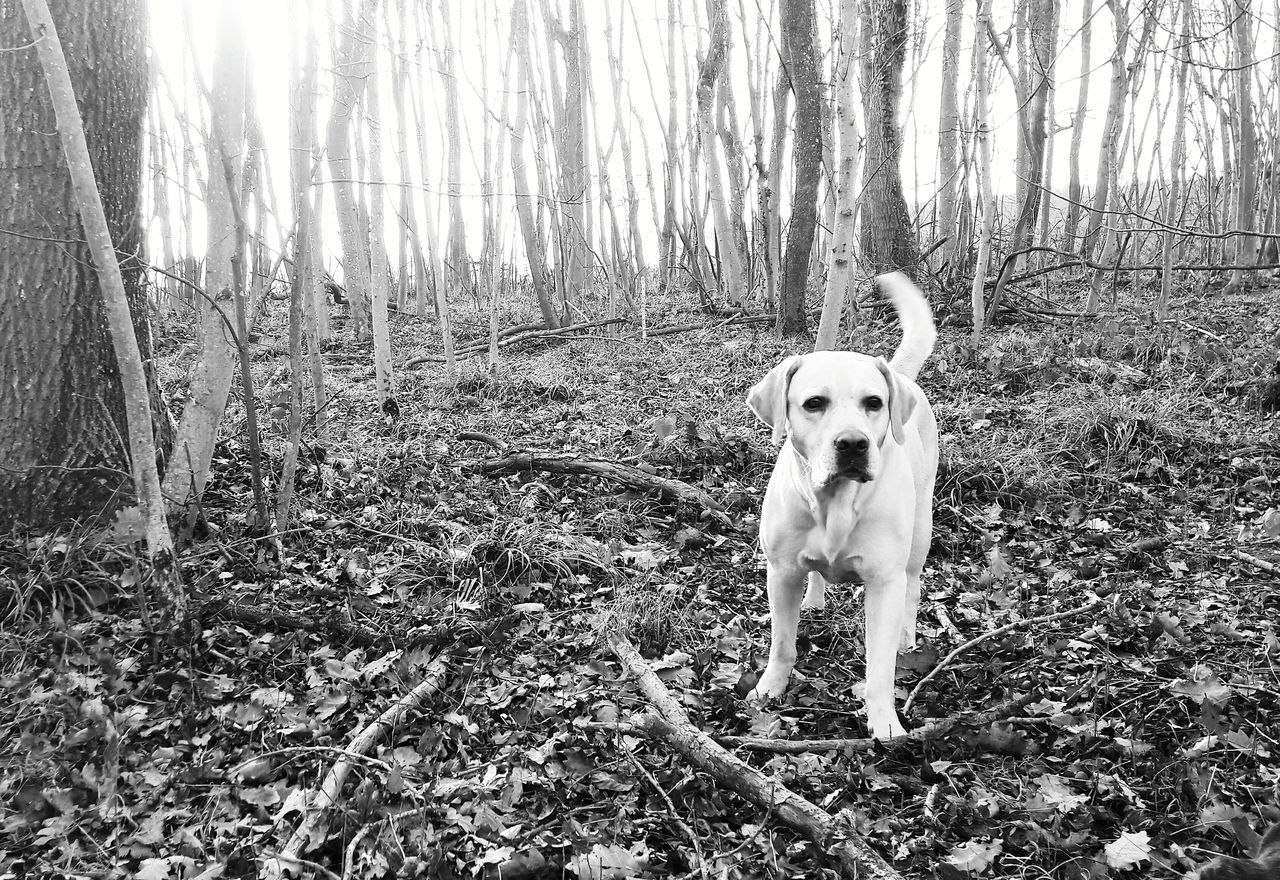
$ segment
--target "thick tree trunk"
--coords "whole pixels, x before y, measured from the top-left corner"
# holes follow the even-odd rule
[[[23,376],[23,381],[0,381],[0,529],[17,525],[38,527],[116,511],[132,494],[121,376],[108,332],[102,293],[88,253],[44,77],[19,3],[0,3],[0,40],[9,51],[0,51],[0,193],[0,334],[0,376]],[[117,250],[143,361],[150,362],[151,343],[143,289],[139,208],[142,166],[142,130],[146,104],[145,5],[141,0],[54,0],[51,11],[65,51],[110,232]],[[167,419],[156,420],[163,439],[168,440]]]
[[[811,256],[817,220],[817,197],[821,172],[822,140],[820,116],[824,110],[817,49],[814,0],[784,0],[781,11],[781,21],[790,69],[790,77],[796,100],[796,119],[793,152],[795,171],[783,278],[778,313],[778,330],[780,334],[799,333],[805,330],[805,303]]]
[[[918,259],[918,250],[903,192],[900,168],[902,142],[897,118],[908,34],[906,0],[865,0],[861,7],[862,23],[861,87],[866,131],[866,154],[864,168],[862,213],[862,257],[870,271],[877,274],[894,270],[915,273]]]

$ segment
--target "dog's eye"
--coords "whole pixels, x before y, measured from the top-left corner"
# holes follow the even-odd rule
[[[878,396],[870,396],[864,399],[864,405],[867,410],[873,412],[881,410],[884,404],[882,399]]]
[[[809,412],[818,412],[826,408],[827,402],[826,398],[819,396],[814,396],[805,400],[802,405],[805,410]]]

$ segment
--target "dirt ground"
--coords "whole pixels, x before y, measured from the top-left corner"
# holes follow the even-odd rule
[[[181,646],[148,633],[138,619],[133,555],[86,534],[5,542],[6,625],[0,639],[0,736],[0,877],[255,877],[298,828],[308,796],[361,730],[432,675],[440,686],[353,765],[345,786],[292,865],[305,877],[834,877],[828,854],[651,739],[610,727],[647,709],[603,637],[610,629],[628,633],[706,733],[794,738],[861,737],[862,636],[858,588],[835,588],[827,611],[804,616],[800,662],[785,700],[762,711],[741,699],[763,665],[769,628],[755,527],[774,450],[743,402],[750,385],[805,340],[779,342],[766,327],[717,326],[643,341],[634,332],[510,347],[494,375],[479,357],[449,376],[433,361],[397,374],[398,421],[378,412],[369,349],[343,336],[327,354],[333,398],[323,436],[310,425],[292,518],[277,542],[254,537],[242,405],[232,404],[204,505],[207,522],[184,556],[184,574],[203,600],[200,634]],[[801,754],[739,753],[864,836],[905,877],[1187,877],[1218,853],[1247,854],[1280,810],[1280,575],[1280,446],[1278,442],[1280,298],[1267,288],[1235,296],[1191,294],[1174,303],[1179,320],[1158,329],[1134,312],[1084,322],[1051,317],[999,328],[974,352],[963,327],[946,326],[921,380],[940,418],[943,460],[919,628],[923,648],[900,662],[900,702],[949,651],[1011,623],[1007,631],[965,648],[919,691],[905,720],[911,727],[1029,696],[1013,716],[917,743]],[[482,470],[498,450],[463,433],[477,431],[518,450],[624,463],[704,489],[728,515],[591,476]],[[271,474],[278,473],[283,422],[269,413],[288,383],[281,325],[269,317],[253,358]],[[440,354],[434,321],[394,316],[395,361]],[[880,311],[869,311],[848,346],[889,355],[898,332]],[[161,353],[167,390],[180,403],[186,346],[171,327]],[[488,318],[462,313],[458,335],[479,339]],[[1095,603],[1089,610],[1037,624],[1019,623]]]

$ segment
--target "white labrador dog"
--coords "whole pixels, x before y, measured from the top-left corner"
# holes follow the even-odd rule
[[[925,395],[914,380],[937,339],[932,314],[922,293],[900,272],[876,279],[896,310],[904,336],[891,361],[856,353],[825,351],[790,357],[772,369],[748,394],[748,405],[773,430],[774,443],[784,441],[767,489],[761,516],[761,541],[768,563],[767,585],[772,633],[768,664],[751,696],[761,702],[783,694],[796,658],[797,624],[801,608],[823,608],[827,582],[863,581],[866,588],[866,707],[871,736],[882,739],[906,733],[895,707],[894,688],[897,652],[914,647],[921,574],[931,538],[933,492],[938,460],[938,433],[935,417]]]

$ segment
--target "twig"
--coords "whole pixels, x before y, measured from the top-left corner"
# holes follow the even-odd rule
[[[923,687],[940,673],[956,658],[978,644],[1019,628],[1055,621],[1079,615],[1095,608],[1103,603],[1102,598],[1096,598],[1085,605],[1075,608],[1031,618],[1025,618],[1002,626],[974,638],[956,648],[947,655],[919,681],[903,704],[902,713],[908,712]]]
[[[691,844],[694,850],[696,862],[695,866],[702,877],[708,877],[705,860],[698,835],[680,816],[670,796],[632,750],[624,747],[627,755],[633,764],[657,792],[665,803],[672,819],[680,829],[682,833]]]
[[[303,818],[282,851],[277,856],[265,858],[263,868],[269,877],[280,877],[282,873],[282,861],[296,860],[301,852],[318,844],[313,839],[327,810],[336,803],[346,778],[354,763],[351,757],[344,754],[330,769],[314,797],[308,802]],[[348,752],[363,754],[395,727],[408,712],[415,709],[438,692],[449,670],[448,655],[439,656],[427,667],[424,679],[420,684],[385,711],[355,737],[347,747]]]
[[[649,712],[633,719],[634,727],[648,737],[668,744],[693,764],[711,774],[718,782],[756,805],[770,810],[785,824],[803,834],[835,858],[844,876],[872,880],[901,880],[901,876],[846,823],[788,789],[775,778],[767,776],[715,743],[712,738],[692,724],[684,708],[625,636],[614,633],[609,638],[612,649],[633,676],[649,701],[662,715]]]
[[[1038,698],[1037,691],[1007,700],[987,710],[955,715],[932,721],[906,734],[879,741],[871,737],[855,738],[790,740],[754,736],[724,736],[715,738],[721,745],[753,751],[789,754],[838,751],[847,749],[853,751],[869,751],[877,747],[890,747],[939,739],[959,727],[984,727],[995,721],[1007,719]]]
[[[1265,572],[1275,575],[1280,575],[1280,566],[1257,557],[1238,549],[1232,551],[1232,555],[1236,558],[1253,566]]]

